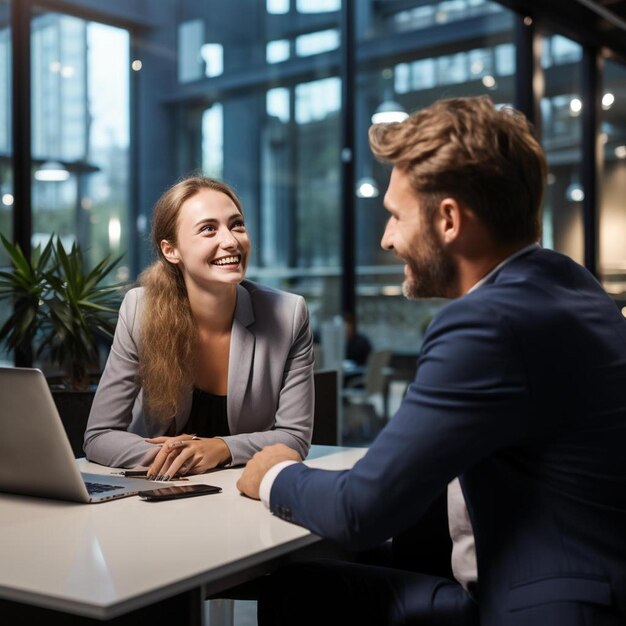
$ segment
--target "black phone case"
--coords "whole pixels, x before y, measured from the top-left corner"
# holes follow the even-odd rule
[[[221,488],[213,485],[199,484],[201,485],[190,485],[165,487],[150,491],[142,491],[138,492],[138,496],[145,501],[160,501],[183,498],[212,494],[222,492]]]

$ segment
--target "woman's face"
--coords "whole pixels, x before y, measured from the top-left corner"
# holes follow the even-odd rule
[[[217,284],[238,284],[244,277],[250,251],[250,243],[244,223],[243,217],[232,200],[225,194],[215,190],[203,189],[182,204],[177,221],[177,243],[175,247],[165,240],[161,241],[161,249],[168,261],[179,266],[188,288],[193,284],[201,288],[213,286]]]

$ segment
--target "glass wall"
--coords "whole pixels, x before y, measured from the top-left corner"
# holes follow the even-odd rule
[[[179,2],[177,81],[181,89],[193,94],[202,104],[180,100],[174,136],[178,138],[179,175],[201,168],[208,175],[225,178],[242,197],[252,244],[248,278],[306,296],[316,332],[323,321],[340,313],[341,256],[340,157],[341,82],[338,74],[339,22],[340,0],[269,0],[252,4],[244,0],[215,0],[210,7],[205,3]],[[249,17],[244,21],[237,18],[243,10]]]
[[[12,160],[11,97],[12,92],[11,85],[11,64],[12,60],[11,47],[10,8],[9,0],[0,0],[0,233],[11,240],[12,236],[13,187]],[[0,248],[0,266],[5,266],[8,260]]]
[[[582,49],[580,45],[562,36],[547,33],[542,42],[541,64],[544,73],[545,93],[541,100],[541,113],[542,143],[547,155],[549,171],[543,211],[543,245],[564,253],[583,265],[584,259],[584,244],[582,202],[584,198],[584,190],[581,183],[581,171],[582,109],[584,105],[581,93],[581,69]]]
[[[425,328],[442,303],[430,300],[409,303],[401,294],[402,266],[378,245],[387,219],[382,204],[390,170],[372,159],[366,136],[375,115],[416,111],[441,98],[488,94],[500,105],[515,102],[515,14],[494,0],[354,0],[354,110],[342,109],[342,0],[226,0],[150,3],[150,15],[123,0],[110,0],[99,8],[99,23],[90,20],[91,0],[37,0],[31,18],[32,197],[34,245],[57,233],[67,242],[80,241],[94,262],[109,254],[125,256],[115,280],[134,277],[150,260],[148,237],[152,206],[162,191],[182,175],[198,170],[230,182],[242,198],[253,246],[249,278],[306,296],[317,337],[324,323],[342,314],[343,246],[353,239],[342,231],[342,122],[345,115],[354,125],[356,301],[357,325],[375,347],[416,354]],[[544,78],[540,129],[550,168],[544,211],[543,243],[583,262],[581,155],[583,97],[581,93],[581,45],[557,32],[543,32],[541,62]],[[618,296],[626,291],[626,256],[619,199],[622,195],[626,124],[623,118],[624,66],[607,61],[603,129],[606,139],[599,250],[601,276],[607,289]],[[12,235],[11,106],[9,0],[0,0],[0,127],[0,233]]]
[[[68,245],[77,240],[94,264],[107,255],[125,255],[129,248],[129,36],[127,31],[63,14],[40,11],[33,16],[31,31],[32,84],[31,88],[33,181],[32,187],[33,225],[32,244],[46,242],[52,234],[60,236]],[[128,279],[128,261],[124,260],[111,280]]]
[[[367,144],[367,128],[382,114],[406,114],[423,108],[442,98],[488,94],[498,104],[512,104],[514,100],[515,46],[513,42],[513,14],[494,2],[480,0],[469,2],[399,2],[371,3],[368,13],[361,16],[357,39],[365,44],[391,50],[391,55],[359,64],[357,79],[356,185],[357,291],[357,315],[359,331],[369,337],[375,349],[391,349],[397,353],[418,351],[425,328],[443,302],[435,300],[407,301],[402,294],[403,268],[393,254],[379,248],[387,217],[382,201],[388,183],[389,169],[375,162]]]
[[[11,48],[10,5],[8,0],[0,0],[0,234],[10,240],[12,239],[12,219],[14,202],[13,189],[11,112],[11,63],[12,59]],[[7,352],[4,345],[0,345],[0,365],[12,365],[12,355]],[[3,301],[0,305],[0,327],[11,313],[8,304]],[[4,252],[4,248],[0,246],[0,268],[6,268],[9,264],[8,256]]]
[[[326,319],[338,313],[340,306],[341,249],[340,208],[340,100],[341,85],[338,77],[331,77],[273,89],[266,91],[266,114],[263,124],[261,146],[261,191],[259,224],[260,242],[256,266],[249,270],[262,281],[300,293],[307,298],[312,318],[317,328]]]
[[[602,139],[604,143],[604,165],[603,178],[599,186],[601,191],[601,201],[599,219],[599,267],[600,277],[606,290],[619,301],[622,306],[626,305],[626,212],[624,202],[626,195],[626,67],[608,60],[605,65],[602,105]]]

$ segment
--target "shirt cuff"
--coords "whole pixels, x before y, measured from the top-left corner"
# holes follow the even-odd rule
[[[295,463],[297,461],[287,460],[276,464],[269,469],[265,474],[259,486],[259,495],[261,500],[265,507],[269,509],[270,505],[270,495],[272,486],[279,473],[286,467]]]

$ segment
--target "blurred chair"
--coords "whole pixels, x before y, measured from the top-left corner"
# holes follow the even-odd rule
[[[318,370],[314,371],[315,398],[314,423],[312,443],[319,445],[338,445],[340,441],[339,406],[339,373],[336,369],[329,370]]]
[[[52,393],[54,401],[60,416],[74,454],[76,458],[85,457],[83,447],[84,436],[92,403],[95,395],[95,390],[53,390]]]
[[[344,401],[353,404],[368,404],[373,407],[378,417],[386,420],[388,416],[388,376],[392,353],[390,349],[372,350],[368,356],[363,376],[350,379],[342,393]]]
[[[322,347],[320,343],[313,343],[314,361],[314,369],[317,370],[322,369],[323,357]]]

